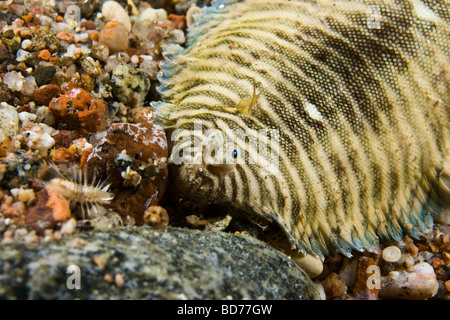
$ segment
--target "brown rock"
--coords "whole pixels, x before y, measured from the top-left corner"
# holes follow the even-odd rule
[[[173,24],[174,28],[178,29],[183,30],[186,28],[186,17],[181,15],[169,14],[168,18]]]
[[[61,147],[64,148],[69,148],[72,143],[77,137],[75,133],[75,132],[68,130],[59,130],[58,133],[51,137],[53,137],[55,141],[55,148]]]
[[[0,102],[6,102],[12,99],[13,98],[11,90],[10,90],[6,84],[2,82],[1,84],[0,82]]]
[[[1,63],[8,59],[10,55],[8,48],[4,45],[2,41],[0,41],[0,63]]]
[[[45,189],[35,193],[36,196],[35,206],[29,207],[25,213],[25,224],[34,229],[38,235],[43,235],[45,230],[46,229],[53,229],[57,222],[54,217],[52,208],[47,206],[47,203],[49,199],[49,195]]]
[[[61,94],[61,90],[59,86],[51,84],[49,85],[43,86],[36,90],[33,97],[36,104],[37,105],[43,105],[48,106],[52,99],[59,96]]]
[[[151,206],[145,211],[144,216],[144,223],[151,226],[158,227],[162,227],[167,226],[169,221],[169,217],[167,212],[163,207],[157,206]]]
[[[64,123],[71,129],[77,130],[78,129],[84,129],[89,132],[95,132],[99,130],[104,121],[105,113],[106,108],[104,104],[82,88],[72,88],[64,94],[50,102],[49,108],[57,121]]]
[[[87,30],[96,30],[96,26],[94,21],[90,20],[86,20],[86,21],[81,22],[80,26],[81,28],[85,28]]]
[[[328,299],[342,296],[346,294],[347,292],[347,287],[343,281],[337,273],[331,272],[325,279],[322,283],[326,295]]]
[[[132,216],[135,220],[137,225],[142,225],[144,221],[144,212],[151,206],[158,205],[164,194],[166,186],[168,173],[166,163],[168,154],[166,137],[164,131],[160,126],[150,123],[129,124],[125,123],[115,123],[108,129],[106,137],[100,141],[88,158],[86,164],[90,170],[97,170],[97,176],[111,183],[110,190],[115,196],[110,206],[123,217]]]

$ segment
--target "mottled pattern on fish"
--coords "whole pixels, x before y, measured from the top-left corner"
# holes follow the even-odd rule
[[[439,201],[448,200],[449,189],[450,45],[450,2],[445,0],[339,1],[324,0],[310,1],[229,0],[217,1],[200,16],[190,30],[187,48],[167,48],[166,54],[169,61],[164,67],[159,90],[163,101],[155,104],[160,116],[177,129],[194,130],[194,121],[199,121],[205,129],[241,129],[245,131],[278,129],[280,133],[279,166],[268,175],[263,163],[249,164],[249,159],[259,152],[255,143],[247,152],[244,148],[237,150],[247,163],[233,165],[230,170],[217,170],[217,166],[202,164],[184,164],[176,168],[177,185],[190,198],[234,207],[278,223],[291,241],[300,250],[321,256],[338,251],[349,255],[351,250],[374,250],[381,240],[398,241],[406,232],[414,236],[431,223]],[[181,133],[171,152],[177,153],[187,142]]]

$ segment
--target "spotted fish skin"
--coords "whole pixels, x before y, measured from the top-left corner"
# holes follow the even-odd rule
[[[264,163],[249,163],[258,151],[256,143],[243,149],[244,139],[238,138],[238,152],[246,161],[222,171],[208,164],[183,163],[174,167],[176,183],[187,197],[216,204],[223,204],[278,223],[293,245],[302,252],[309,252],[321,257],[337,251],[350,255],[351,250],[375,250],[381,241],[399,241],[405,233],[416,236],[432,222],[439,201],[448,201],[450,168],[449,144],[450,90],[450,2],[442,0],[376,1],[275,1],[263,0],[231,1],[215,1],[190,28],[187,48],[167,50],[168,61],[160,78],[162,102],[154,104],[160,117],[171,123],[177,134],[170,137],[174,142],[171,159],[194,140],[186,139],[194,130],[195,123],[201,124],[202,129],[239,130],[251,135],[260,130],[278,130],[280,136],[277,152],[279,163],[268,175]],[[242,112],[242,101],[248,108]]]

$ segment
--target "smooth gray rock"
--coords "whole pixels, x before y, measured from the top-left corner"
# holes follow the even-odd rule
[[[10,244],[0,246],[0,298],[8,299],[222,299],[317,299],[318,295],[311,280],[298,266],[284,254],[253,238],[220,232],[172,228],[160,229],[143,227],[101,231],[92,231],[64,237],[60,241],[44,242],[33,244]],[[69,289],[66,284],[76,284],[76,276],[79,275],[81,289]],[[69,265],[78,265],[80,273],[67,272]]]

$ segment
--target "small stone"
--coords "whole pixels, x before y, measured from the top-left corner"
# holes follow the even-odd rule
[[[8,59],[10,55],[8,48],[4,45],[2,41],[0,41],[0,63],[1,63]]]
[[[49,107],[56,120],[59,122],[65,123],[69,128],[76,129],[84,129],[90,132],[95,132],[99,130],[104,121],[106,108],[104,104],[82,88],[73,88],[57,98],[51,101]]]
[[[144,213],[144,223],[151,226],[156,227],[164,227],[168,225],[169,221],[169,217],[166,210],[162,207],[158,206],[150,206]]]
[[[157,73],[159,69],[158,63],[148,56],[140,56],[144,59],[140,64],[139,68],[142,72],[146,73],[149,78],[155,81],[157,77]]]
[[[51,126],[55,123],[55,119],[54,117],[47,106],[42,106],[37,108],[36,113],[37,118],[36,119],[38,123],[43,123],[49,126]]]
[[[53,80],[56,70],[55,66],[38,66],[35,71],[35,77],[36,83],[39,87],[43,85],[51,83]]]
[[[347,292],[347,287],[340,277],[336,273],[332,272],[322,281],[322,284],[324,288],[325,293],[328,299],[342,296],[346,294]]]
[[[429,264],[424,262],[414,265],[410,270],[392,271],[387,275],[381,278],[381,282],[380,297],[387,299],[409,299],[407,300],[427,299],[431,298],[438,292],[439,286],[433,267]]]
[[[16,61],[21,62],[22,62],[28,59],[31,55],[31,53],[22,49],[19,49],[16,54]]]
[[[81,22],[80,26],[81,28],[85,28],[87,30],[96,30],[96,25],[94,21],[90,20],[86,20],[82,22]]]
[[[168,18],[173,24],[176,29],[182,30],[186,29],[186,17],[182,15],[169,14]]]
[[[70,44],[76,43],[75,42],[75,38],[73,34],[67,31],[63,31],[59,33],[56,36],[57,39],[64,41]]]
[[[138,17],[137,21],[142,21],[147,20],[153,23],[154,23],[159,20],[163,20],[167,19],[167,13],[164,9],[160,9],[148,8],[143,11],[142,11]]]
[[[51,52],[46,49],[43,50],[42,49],[38,55],[38,59],[42,61],[49,61],[51,57]]]
[[[130,18],[128,14],[125,10],[118,2],[114,1],[105,1],[102,7],[102,14],[107,20],[112,21],[120,22],[121,24],[125,26],[128,32],[131,31],[131,22]]]
[[[310,254],[304,255],[301,254],[296,252],[291,253],[291,257],[298,266],[300,267],[312,278],[318,277],[322,272],[323,270],[323,263],[320,258],[318,258]]]
[[[36,195],[36,200],[34,206],[28,208],[25,213],[25,224],[34,229],[38,235],[43,235],[46,229],[53,229],[56,224],[56,221],[53,216],[53,209],[47,206],[47,202],[49,198],[47,191],[44,189],[37,192]]]
[[[22,89],[23,83],[25,78],[24,78],[20,72],[14,71],[13,71],[6,73],[3,77],[3,81],[8,87],[11,91],[21,91]]]
[[[48,106],[50,102],[53,98],[57,97],[61,94],[61,90],[59,86],[57,85],[50,84],[50,85],[43,86],[36,90],[33,97],[36,104],[37,105],[41,105]]]
[[[114,280],[116,284],[116,285],[120,287],[124,285],[125,282],[123,276],[119,273],[115,275],[115,279]]]
[[[24,126],[23,131],[19,137],[22,139],[29,149],[34,150],[37,154],[46,155],[49,149],[53,147],[56,141],[50,136],[54,129],[42,123],[37,124],[35,123],[30,123]]]
[[[111,79],[113,86],[113,93],[115,97],[126,105],[133,107],[143,105],[148,92],[150,88],[150,80],[146,74],[126,64],[119,64],[113,71]]]
[[[12,93],[11,95],[11,91],[9,88],[4,82],[0,83],[0,101],[5,102],[7,102],[13,98]]]
[[[94,60],[92,57],[88,56],[81,60],[81,67],[83,70],[84,71],[91,76],[96,76],[100,74],[102,70],[99,62]]]
[[[1,102],[0,105],[0,129],[5,135],[10,137],[16,134],[19,128],[19,119],[18,114],[15,108],[11,106],[4,102]]]
[[[46,190],[49,197],[48,202],[47,200],[46,206],[52,209],[52,211],[53,217],[55,221],[63,221],[67,219],[71,216],[71,213],[68,199],[60,195],[55,191],[52,189],[47,187]]]
[[[397,262],[400,260],[402,254],[401,249],[395,246],[390,246],[385,248],[384,248],[382,252],[382,257],[384,261],[392,263]]]
[[[99,37],[99,42],[109,47],[111,52],[115,52],[122,51],[127,49],[129,45],[129,33],[125,26],[121,23],[116,21],[111,21],[106,23],[104,27],[100,30]]]
[[[109,47],[103,44],[99,43],[96,43],[92,46],[91,51],[91,56],[94,58],[104,62],[108,61],[109,55]]]
[[[62,224],[60,232],[62,233],[60,234],[71,234],[75,232],[76,231],[77,223],[76,219],[72,218]]]

